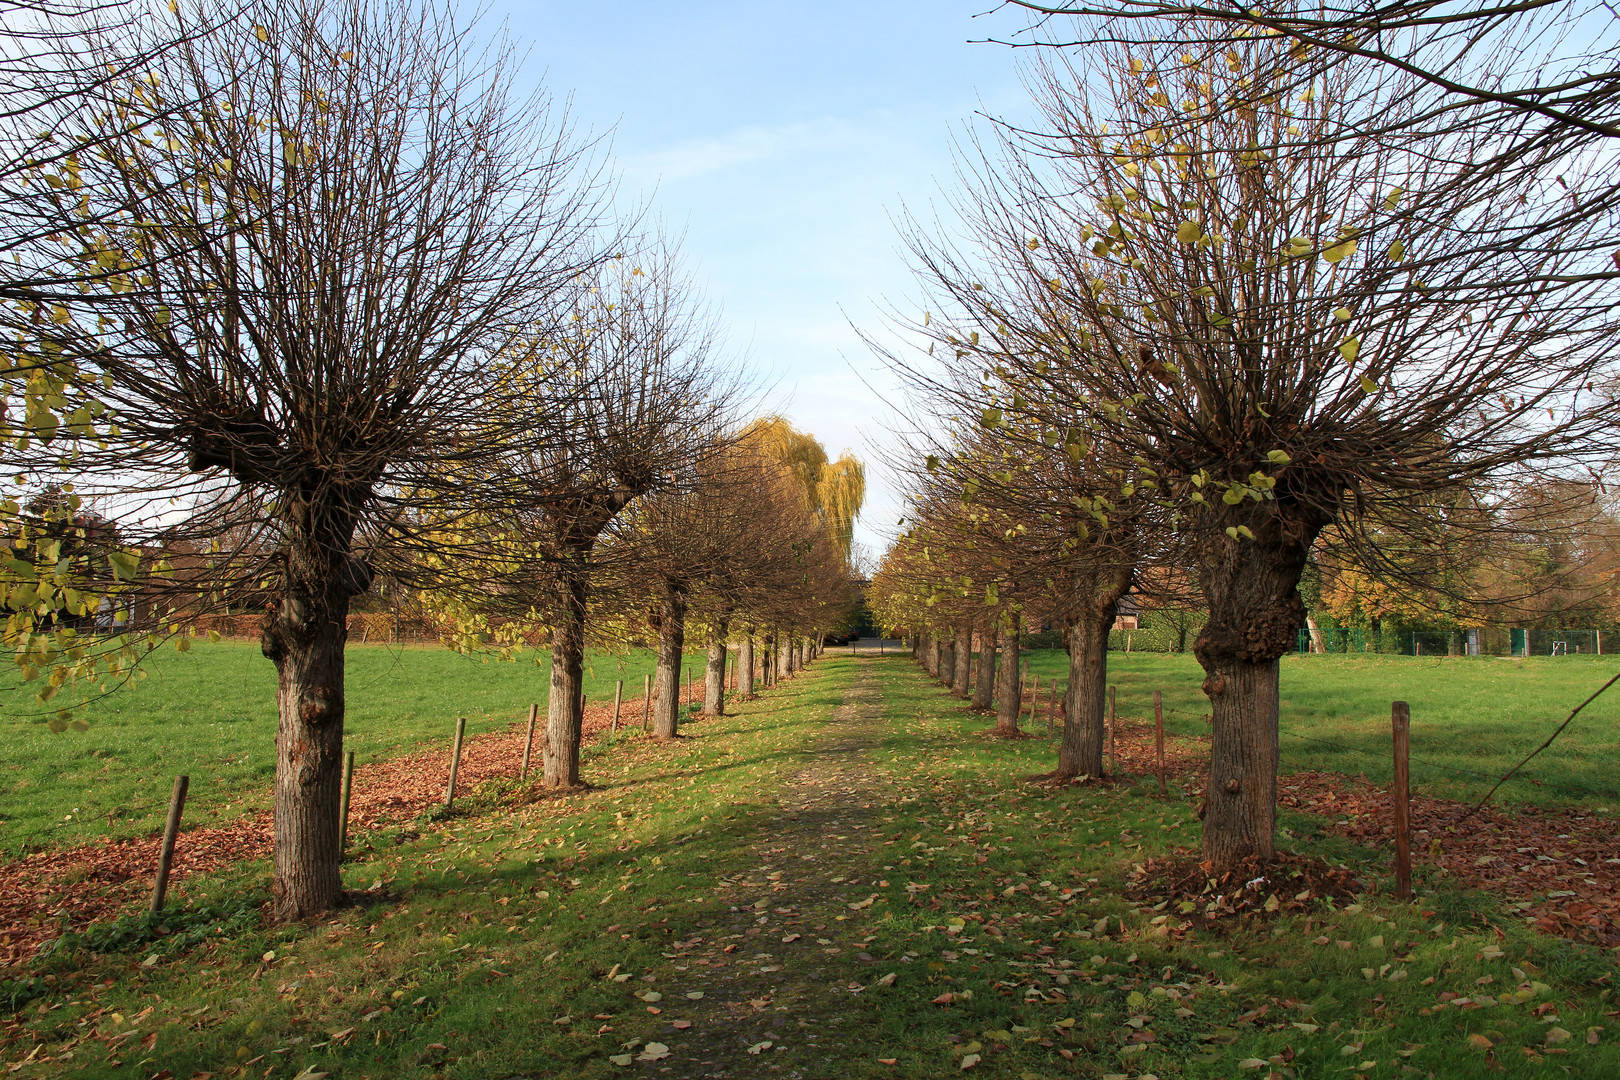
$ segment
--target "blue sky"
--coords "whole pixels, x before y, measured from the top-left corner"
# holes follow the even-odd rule
[[[995,0],[869,0],[865,2],[676,2],[567,3],[541,0],[489,9],[528,50],[528,72],[558,97],[572,95],[574,119],[595,131],[612,130],[613,153],[626,193],[650,195],[654,212],[684,237],[684,253],[723,313],[729,342],[772,387],[771,402],[836,454],[847,447],[868,463],[869,497],[857,539],[875,554],[882,550],[900,512],[882,465],[884,406],[855,374],[859,370],[881,387],[891,386],[848,324],[880,329],[879,305],[914,293],[891,218],[904,207],[924,212],[952,177],[951,140],[976,111],[1015,116],[1026,110],[1012,50],[971,40],[1010,35],[1023,22],[1015,12],[985,13]]]

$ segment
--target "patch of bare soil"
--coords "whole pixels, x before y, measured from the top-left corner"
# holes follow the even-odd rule
[[[1585,808],[1549,808],[1526,805],[1509,810],[1491,807],[1469,816],[1470,804],[1414,794],[1410,802],[1414,867],[1440,870],[1458,882],[1512,899],[1524,917],[1545,933],[1608,947],[1620,947],[1620,832],[1613,815],[1597,814]],[[1360,778],[1315,771],[1288,774],[1278,781],[1281,807],[1323,817],[1322,828],[1382,851],[1394,851],[1393,794]],[[1197,800],[1208,765],[1208,737],[1166,740],[1166,774],[1170,780],[1187,779],[1190,797]],[[1143,722],[1121,722],[1116,733],[1119,757],[1126,775],[1151,776],[1155,766],[1153,726]]]
[[[1410,801],[1414,865],[1433,867],[1464,883],[1514,899],[1522,913],[1543,932],[1608,947],[1620,946],[1620,834],[1612,815],[1595,814],[1584,808],[1553,809],[1524,806],[1510,812],[1490,807],[1468,817],[1469,804],[1415,795]],[[1337,774],[1310,772],[1283,777],[1280,789],[1282,806],[1328,817],[1328,827],[1363,844],[1385,850],[1393,850],[1393,795],[1364,781]]]

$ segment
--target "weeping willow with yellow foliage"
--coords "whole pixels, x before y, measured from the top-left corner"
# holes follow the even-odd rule
[[[740,441],[753,443],[764,456],[781,464],[799,483],[808,507],[821,521],[838,544],[846,560],[850,557],[854,522],[863,507],[866,484],[864,465],[847,450],[836,460],[830,460],[824,446],[811,434],[797,430],[787,419],[778,415],[769,415],[755,420],[741,433]]]

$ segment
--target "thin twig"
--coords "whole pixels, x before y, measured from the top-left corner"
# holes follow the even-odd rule
[[[1477,804],[1454,821],[1453,825],[1459,824],[1479,811],[1492,797],[1499,788],[1533,758],[1550,746],[1584,708],[1620,680],[1619,671],[1601,687],[1572,710],[1568,716],[1552,733],[1545,741],[1500,778],[1497,782]]]

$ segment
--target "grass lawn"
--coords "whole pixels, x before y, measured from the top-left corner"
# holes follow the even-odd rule
[[[1615,673],[1620,657],[1469,658],[1378,656],[1290,656],[1283,658],[1281,678],[1281,747],[1283,771],[1318,770],[1365,776],[1381,786],[1391,780],[1390,702],[1401,699],[1410,703],[1413,789],[1438,798],[1479,799],[1499,775],[1544,740],[1572,709]],[[1497,794],[1502,804],[1620,806],[1614,763],[1620,755],[1620,686],[1586,708],[1564,734]],[[1118,709],[1121,716],[1152,720],[1152,692],[1162,692],[1168,731],[1191,735],[1207,735],[1208,701],[1200,691],[1204,673],[1191,654],[1115,653],[1109,654],[1110,682],[1118,686]],[[1030,652],[1031,670],[1047,688],[1053,678],[1067,681],[1067,654],[1053,650]]]
[[[1174,911],[1132,905],[1120,895],[1132,864],[1197,838],[1185,793],[1162,800],[1136,789],[1038,788],[1021,779],[1049,763],[1043,740],[1002,741],[902,659],[829,658],[730,717],[693,724],[679,743],[662,746],[637,734],[592,748],[584,765],[595,791],[520,805],[494,786],[466,799],[453,819],[364,838],[348,880],[386,883],[378,900],[315,925],[211,934],[202,903],[258,896],[264,866],[185,885],[186,907],[168,918],[205,943],[180,957],[169,935],[60,956],[5,1032],[0,1061],[31,1060],[26,1076],[296,1077],[310,1070],[341,1080],[391,1077],[906,1077],[1105,1078],[1512,1077],[1620,1075],[1620,1025],[1607,1018],[1613,962],[1605,953],[1534,934],[1487,897],[1457,892],[1447,880],[1420,879],[1418,900],[1401,905],[1374,889],[1354,905],[1279,916],[1262,924],[1186,929]],[[1357,849],[1290,817],[1304,850],[1350,865],[1375,885],[1385,879],[1384,853]]]
[[[0,715],[9,730],[0,759],[0,859],[34,848],[79,843],[102,836],[142,835],[161,827],[174,774],[191,775],[187,821],[201,821],[267,806],[274,767],[276,673],[254,642],[199,643],[187,654],[161,649],[144,662],[147,678],[90,705],[88,731],[52,734],[37,714],[30,689],[12,690]],[[349,645],[346,654],[346,739],[361,763],[391,756],[424,743],[449,740],[456,715],[467,716],[469,735],[494,730],[525,716],[530,702],[547,702],[550,654],[531,651],[516,663],[487,662],[433,646]],[[638,696],[655,660],[650,650],[633,650],[623,655],[595,652],[588,657],[585,690],[590,701],[611,700],[615,680],[624,678],[626,696]]]

